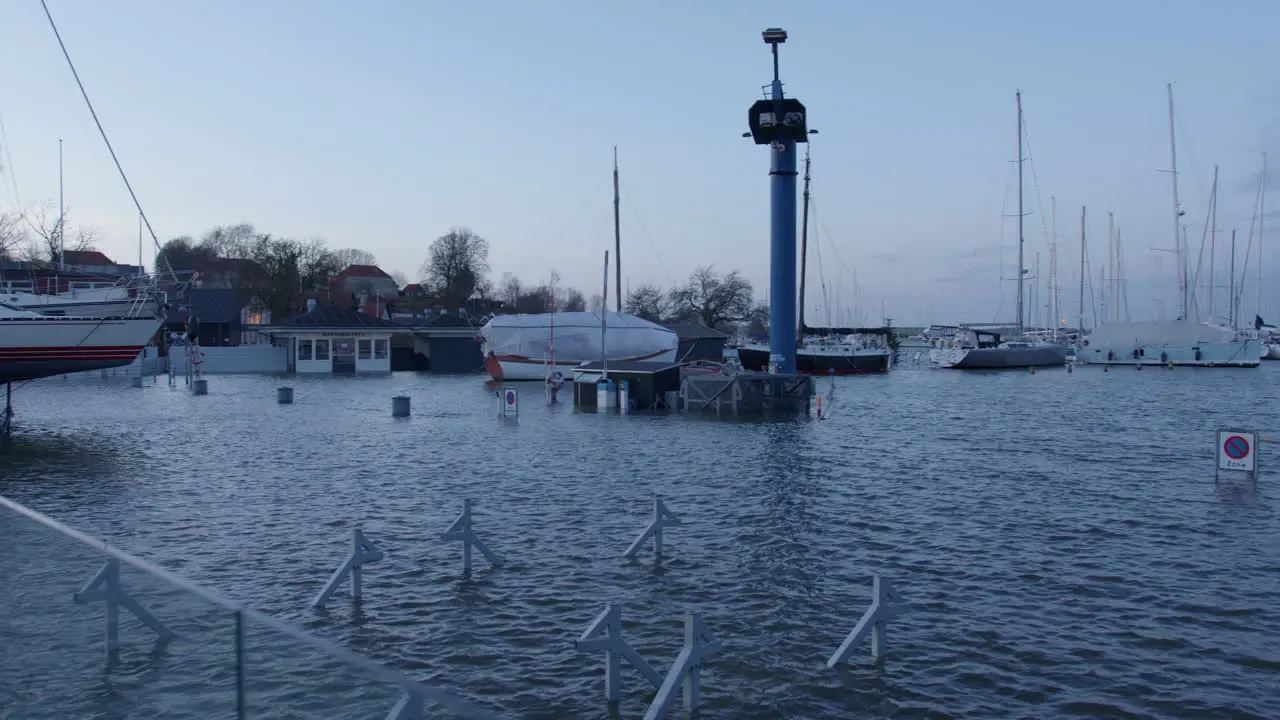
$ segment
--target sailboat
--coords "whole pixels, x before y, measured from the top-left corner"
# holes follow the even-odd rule
[[[1023,224],[1023,159],[1022,141],[1023,131],[1021,93],[1016,93],[1017,116],[1018,186],[1018,273],[1016,339],[1004,341],[997,331],[959,325],[949,342],[940,342],[930,350],[930,362],[940,367],[958,369],[995,369],[1062,366],[1066,364],[1067,347],[1056,342],[1025,338],[1024,329],[1024,290],[1025,276]]]
[[[617,312],[609,312],[607,293],[603,298],[601,312],[558,312],[500,315],[490,318],[480,330],[485,369],[493,379],[507,381],[522,380],[560,383],[577,366],[607,357],[610,362],[675,362],[679,341],[677,333],[663,326],[621,311],[622,296],[619,290],[616,296]],[[620,249],[618,169],[615,148],[614,169],[614,205],[615,253]]]
[[[806,145],[801,242],[800,274],[798,307],[800,344],[796,354],[796,369],[799,373],[821,375],[865,374],[886,372],[891,368],[892,352],[890,345],[891,328],[813,328],[805,324],[804,300],[807,268],[808,219],[810,202],[810,156]],[[771,353],[769,346],[750,344],[737,349],[738,361],[744,369],[754,371],[767,371]]]
[[[1110,365],[1165,365],[1254,368],[1260,365],[1264,350],[1261,341],[1235,329],[1191,319],[1191,285],[1188,281],[1188,264],[1187,253],[1180,227],[1180,219],[1185,213],[1179,205],[1172,84],[1167,85],[1171,163],[1171,173],[1175,246],[1178,260],[1180,306],[1178,318],[1174,321],[1158,322],[1114,322],[1101,325],[1086,336],[1076,354],[1077,362]]]

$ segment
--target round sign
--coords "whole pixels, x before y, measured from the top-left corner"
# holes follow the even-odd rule
[[[1234,435],[1227,438],[1224,443],[1223,450],[1228,457],[1234,460],[1241,460],[1247,457],[1250,452],[1250,446],[1247,439],[1238,435]]]
[[[510,406],[514,406],[516,402],[516,391],[508,389],[505,393],[505,401],[506,405]]]

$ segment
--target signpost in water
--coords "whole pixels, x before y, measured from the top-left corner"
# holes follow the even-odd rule
[[[1257,432],[1225,429],[1216,432],[1217,459],[1216,478],[1224,471],[1249,473],[1256,482],[1259,474],[1259,468],[1257,460],[1257,446],[1260,439]]]

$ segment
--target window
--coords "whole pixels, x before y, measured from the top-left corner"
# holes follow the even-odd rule
[[[375,359],[386,359],[388,356],[388,340],[384,339],[376,339],[374,342],[374,355]]]
[[[367,360],[371,358],[371,348],[372,344],[370,339],[360,339],[358,342],[358,359]]]
[[[318,361],[327,361],[330,359],[329,350],[329,340],[325,339],[317,339],[315,342],[315,359]]]
[[[297,359],[300,361],[310,361],[312,358],[312,353],[313,345],[312,340],[306,339],[308,340],[298,340],[297,351]]]
[[[30,281],[8,281],[7,286],[9,292],[31,292],[33,289],[33,283]],[[3,288],[5,284],[0,284],[0,288]]]

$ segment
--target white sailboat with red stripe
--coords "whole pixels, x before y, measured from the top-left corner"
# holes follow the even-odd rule
[[[53,317],[0,304],[0,383],[39,378],[77,372],[125,366],[131,364],[155,335],[163,321],[162,316],[122,317]]]

